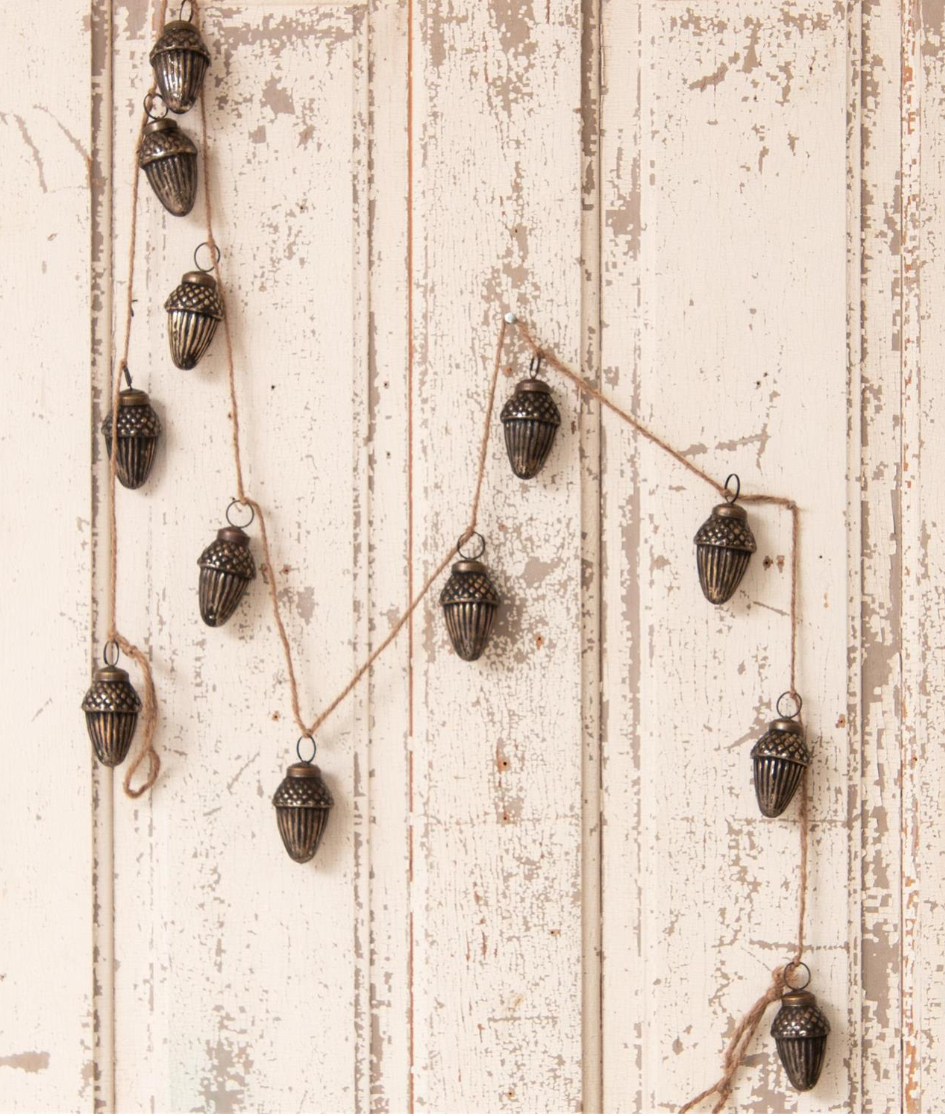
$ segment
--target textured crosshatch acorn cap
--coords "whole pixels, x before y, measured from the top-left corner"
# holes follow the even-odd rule
[[[197,149],[194,143],[178,126],[175,121],[165,118],[147,124],[138,149],[139,166],[144,167],[159,159],[182,155],[193,155],[196,159]]]
[[[488,575],[487,569],[482,563],[475,560],[465,560],[453,564],[451,576],[441,592],[440,599],[441,605],[461,603],[484,603],[498,605],[500,601],[499,594]]]
[[[770,1035],[777,1039],[826,1037],[830,1032],[830,1024],[825,1014],[819,1007],[813,994],[802,990],[788,992],[782,997],[781,1006],[772,1024]]]
[[[256,573],[254,561],[249,546],[249,536],[238,527],[229,526],[219,530],[217,537],[203,552],[198,560],[198,565],[204,569],[216,570],[236,576],[248,581],[253,579]]]
[[[500,417],[503,423],[516,420],[529,420],[559,425],[561,420],[559,410],[551,394],[550,386],[543,381],[534,379],[520,381],[516,387],[515,392],[504,404]]]
[[[287,770],[285,777],[277,789],[272,800],[274,806],[295,808],[310,807],[327,809],[334,805],[333,798],[321,775],[319,767],[310,763],[292,764]]]
[[[696,545],[714,546],[742,550],[751,553],[756,552],[756,542],[747,520],[747,516],[743,508],[736,504],[725,503],[716,506],[709,517],[699,529],[694,541]]]
[[[159,55],[172,51],[186,50],[201,54],[209,64],[211,57],[210,53],[193,23],[186,20],[177,20],[166,23],[162,33],[150,51],[149,58],[152,64]]]
[[[81,708],[86,712],[137,713],[142,709],[141,700],[129,680],[127,672],[117,667],[108,666],[95,671],[92,683],[83,700]]]
[[[200,271],[185,273],[181,282],[170,294],[165,303],[165,310],[170,311],[190,311],[203,314],[221,321],[224,315],[224,307],[216,287],[216,283],[211,275]]]
[[[751,758],[768,757],[785,759],[807,767],[811,761],[811,754],[805,743],[802,727],[797,722],[785,719],[779,719],[769,723],[768,730],[758,739],[751,752]]]
[[[150,404],[148,394],[138,389],[123,389],[120,396],[117,426],[118,437],[159,437],[162,432],[162,427],[159,417]],[[112,422],[112,414],[110,411],[102,423],[102,431],[106,438],[111,438]]]

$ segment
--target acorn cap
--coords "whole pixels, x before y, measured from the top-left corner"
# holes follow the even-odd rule
[[[83,699],[81,708],[87,712],[138,713],[142,707],[141,701],[130,681],[126,671],[116,666],[107,665],[94,670],[92,684]]]
[[[158,55],[172,51],[186,50],[201,54],[209,63],[211,58],[210,53],[193,23],[183,20],[174,20],[166,24],[162,33],[150,51],[149,58],[153,64]]]
[[[277,789],[272,800],[273,805],[280,808],[292,808],[311,807],[327,809],[333,806],[333,799],[327,786],[322,779],[319,766],[304,761],[289,766],[285,777]]]
[[[803,727],[796,721],[785,718],[780,718],[770,722],[766,731],[758,740],[751,751],[751,758],[766,757],[784,759],[808,767],[811,761],[811,754],[805,743]]]
[[[182,277],[181,282],[171,293],[165,303],[165,310],[170,311],[193,311],[220,320],[224,317],[224,306],[218,292],[215,278],[210,274],[199,270],[185,273]]]
[[[498,605],[500,601],[499,594],[489,576],[487,567],[476,559],[464,559],[452,565],[452,572],[440,595],[440,605],[463,603],[477,603]]]
[[[506,402],[499,417],[503,423],[516,420],[531,420],[558,426],[561,420],[558,408],[551,394],[551,387],[544,381],[533,378],[521,380],[516,386],[515,392]]]
[[[166,117],[155,121],[151,121],[145,126],[143,136],[138,149],[138,161],[142,168],[159,159],[186,154],[196,156],[197,148],[191,139],[182,131],[174,120]]]
[[[140,389],[128,388],[120,391],[117,427],[118,437],[158,437],[162,431],[160,419],[150,404],[148,394]],[[101,430],[109,440],[112,432],[112,415],[111,410],[103,421]]]
[[[254,561],[249,546],[249,537],[241,528],[229,525],[218,530],[216,539],[206,547],[198,560],[198,565],[202,568],[222,571],[242,578],[248,581],[253,579],[256,573]]]
[[[753,554],[756,549],[756,542],[747,520],[747,514],[744,508],[735,503],[722,503],[714,507],[710,516],[700,527],[694,540],[696,545],[715,546],[746,551]]]
[[[790,989],[782,996],[781,1007],[773,1021],[770,1034],[776,1039],[805,1038],[815,1038],[826,1037],[830,1032],[830,1022],[817,1004],[816,998],[810,991]]]

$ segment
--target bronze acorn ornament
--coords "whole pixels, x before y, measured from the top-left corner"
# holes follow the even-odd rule
[[[314,857],[324,834],[333,800],[331,793],[321,777],[320,769],[311,761],[302,760],[299,749],[303,736],[296,745],[300,762],[287,767],[286,775],[273,796],[279,830],[287,853],[296,863],[306,863]],[[313,747],[312,761],[315,756],[315,741],[310,737]]]
[[[198,270],[187,272],[165,302],[165,308],[168,314],[168,333],[171,356],[174,363],[180,369],[189,370],[195,367],[207,350],[224,315],[224,308],[214,277],[198,266]]]
[[[776,705],[778,718],[770,722],[767,729],[751,750],[756,797],[759,808],[764,816],[771,818],[780,816],[789,805],[811,760],[811,755],[805,744],[803,727],[794,719],[799,715],[802,703],[799,696],[789,691],[780,696]],[[793,697],[798,709],[788,717],[781,714],[780,705],[785,697]]]
[[[536,377],[540,369],[541,355],[532,358],[530,376],[517,384],[513,395],[505,403],[500,416],[504,428],[505,442],[510,465],[515,475],[522,479],[533,479],[544,465],[550,453],[561,417],[548,384]]]
[[[475,661],[481,656],[489,637],[500,598],[484,564],[477,560],[485,550],[485,539],[476,531],[475,535],[482,545],[474,557],[468,557],[462,553],[463,539],[457,549],[461,560],[453,565],[451,574],[439,597],[449,635],[456,653],[465,661]]]
[[[229,517],[231,508],[239,501],[233,500],[227,510],[228,525],[218,531],[216,539],[204,550],[197,562],[200,568],[199,585],[199,604],[201,617],[208,626],[219,627],[226,623],[234,613],[249,583],[256,575],[255,564],[249,548],[249,537],[242,528],[232,524]],[[247,525],[253,521],[254,512]]]
[[[162,428],[159,417],[151,406],[147,393],[132,387],[126,370],[129,387],[120,391],[117,427],[116,474],[123,487],[136,490],[146,482],[152,468]],[[104,420],[101,429],[105,441],[107,456],[111,458],[112,444],[113,414],[111,410]]]
[[[771,1034],[775,1039],[780,1059],[791,1083],[799,1091],[804,1092],[813,1088],[819,1079],[824,1064],[827,1039],[831,1027],[826,1016],[817,1004],[815,996],[806,990],[807,984],[799,988],[789,987],[782,997],[781,1006],[772,1024]]]
[[[120,766],[128,754],[142,705],[140,698],[129,680],[127,672],[117,667],[118,655],[118,644],[107,644],[103,655],[105,666],[95,670],[92,683],[82,702],[88,733],[99,762],[108,767]],[[114,661],[109,661],[109,646],[114,647]]]
[[[157,87],[168,108],[176,114],[186,113],[192,108],[199,94],[211,56],[192,20],[192,7],[191,19],[185,20],[181,18],[167,23],[149,55]]]
[[[151,94],[144,103],[150,120],[144,127],[138,150],[138,164],[145,173],[154,192],[166,210],[174,216],[185,216],[192,210],[197,190],[197,148],[190,138],[180,129],[176,122],[166,117],[154,118],[151,113]]]
[[[735,592],[745,573],[752,553],[756,550],[756,544],[744,508],[736,504],[740,490],[740,479],[734,473],[726,479],[725,490],[733,479],[736,483],[735,492],[725,502],[714,507],[710,516],[701,526],[695,537],[699,578],[704,595],[712,604],[721,605],[728,601]]]

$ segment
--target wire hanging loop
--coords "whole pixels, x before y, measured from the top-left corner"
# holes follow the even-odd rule
[[[309,764],[314,761],[317,750],[317,745],[313,736],[309,734],[304,734],[297,740],[296,750],[298,758],[302,763]],[[310,741],[312,748],[312,756],[307,760],[303,758],[301,751],[302,742],[306,740]]]
[[[194,252],[194,262],[197,269],[202,272],[207,273],[213,272],[216,266],[222,258],[222,254],[219,245],[205,241],[199,244]],[[209,267],[204,267],[199,263],[198,255],[200,250],[205,247],[212,253],[215,253],[215,258]]]
[[[807,964],[800,960],[793,960],[788,962],[784,969],[784,981],[788,988],[793,991],[800,991],[808,987],[811,981],[811,972]],[[796,985],[791,983],[791,978],[800,967],[804,969],[806,973],[806,978],[802,984]]]
[[[740,479],[737,474],[733,473],[726,478],[723,490],[726,500],[729,504],[733,504],[738,500],[740,493]],[[735,484],[734,490],[730,487],[730,483],[734,480]]]
[[[113,669],[118,663],[120,655],[120,646],[116,640],[107,640],[104,645],[102,658],[106,666]],[[114,648],[114,656],[110,659],[110,648]]]
[[[781,719],[792,720],[798,717],[801,711],[803,702],[799,694],[793,690],[788,690],[781,694],[777,700],[776,705],[776,711]],[[786,697],[796,705],[796,709],[791,713],[784,713],[781,709],[781,703]]]
[[[243,530],[249,527],[255,519],[255,511],[251,504],[244,504],[236,498],[233,498],[227,507],[226,512],[226,519],[230,526]],[[231,512],[234,507],[247,507],[250,513],[250,518],[243,524],[234,523],[231,517]]]
[[[485,550],[486,546],[485,540],[481,533],[474,531],[468,536],[461,536],[457,545],[457,552],[460,557],[467,561],[474,561],[481,557]],[[474,538],[479,540],[479,547],[475,554],[465,554],[462,548],[474,539]]]
[[[532,378],[538,378],[541,371],[541,365],[543,357],[543,354],[540,350],[532,356],[529,366],[529,376]]]
[[[146,115],[151,121],[158,121],[168,116],[168,106],[159,92],[152,90],[145,96],[143,104]],[[155,99],[159,100],[164,109],[163,113],[158,117],[153,111]]]
[[[133,386],[131,374],[127,363],[123,363],[121,370],[128,388],[132,388]]]
[[[183,0],[178,11],[178,20],[185,20],[184,14],[185,6],[188,10],[188,14],[186,18],[186,22],[193,22],[195,12],[195,8],[192,0]]]

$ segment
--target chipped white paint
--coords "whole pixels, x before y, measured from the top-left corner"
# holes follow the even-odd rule
[[[162,303],[204,236],[201,203],[186,220],[167,218],[143,183],[132,370],[166,420],[163,452],[144,492],[119,491],[121,628],[151,650],[161,703],[162,780],[151,797],[131,804],[111,774],[92,767],[77,707],[88,674],[90,617],[104,597],[101,442],[88,433],[101,419],[115,315],[124,293],[132,146],[152,37],[146,0],[85,10],[66,0],[42,24],[58,65],[38,65],[36,20],[11,7],[1,18],[12,66],[1,111],[4,186],[21,208],[6,240],[3,477],[19,478],[29,431],[29,486],[3,505],[10,761],[0,825],[6,860],[0,919],[0,1109],[14,1111],[667,1111],[716,1076],[721,1042],[793,944],[797,813],[763,823],[753,804],[748,749],[787,680],[788,518],[776,509],[751,510],[760,550],[732,607],[710,611],[697,589],[691,538],[714,496],[621,424],[557,386],[564,421],[549,467],[531,484],[512,479],[495,424],[480,519],[504,605],[491,651],[476,665],[452,655],[433,596],[403,637],[324,732],[319,757],[338,802],[315,866],[291,865],[276,837],[269,799],[294,746],[282,661],[260,578],[228,628],[205,630],[196,614],[196,560],[233,494],[222,337],[196,372],[178,372],[167,357]],[[415,587],[463,526],[495,333],[504,312],[528,318],[546,341],[716,476],[738,470],[746,489],[794,496],[802,507],[800,683],[814,752],[810,963],[834,1029],[825,1077],[811,1097],[790,1094],[766,1033],[757,1038],[734,1099],[739,1110],[926,1111],[942,1108],[942,761],[927,724],[941,697],[941,383],[943,12],[936,0],[912,7],[827,0],[596,0],[463,5],[417,0],[301,4],[248,0],[205,8],[214,199],[234,332],[248,488],[266,507],[306,713],[327,701],[404,606],[411,549]],[[56,606],[36,610],[50,575]]]

